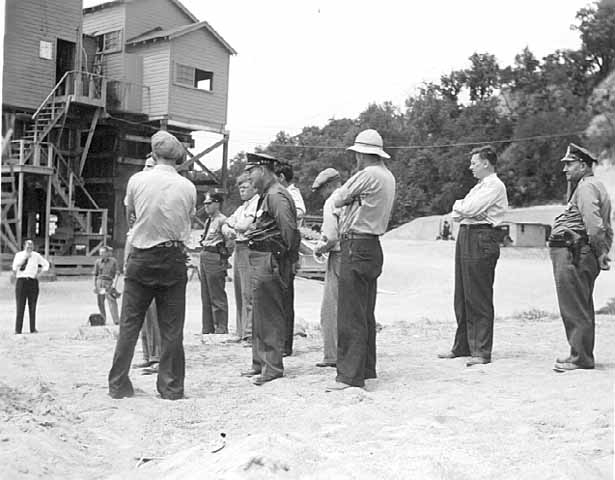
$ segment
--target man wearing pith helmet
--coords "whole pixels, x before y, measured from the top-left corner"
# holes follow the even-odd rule
[[[377,279],[382,272],[383,256],[379,238],[387,229],[395,197],[395,179],[382,160],[391,158],[383,149],[383,141],[377,130],[369,129],[359,133],[353,145],[347,149],[354,153],[359,171],[333,194],[335,208],[346,207],[339,228],[340,235],[341,259],[338,292],[338,347],[336,364],[337,370],[336,383],[328,387],[328,391],[342,390],[351,387],[363,387],[366,379],[376,378],[376,323],[374,314],[377,289]]]
[[[561,161],[564,165],[563,170],[569,183],[567,208],[554,221],[549,243],[559,307],[570,348],[570,356],[556,359],[554,370],[558,372],[564,372],[577,369],[594,369],[594,354],[595,320],[593,298],[594,283],[601,270],[609,270],[609,260],[608,254],[613,240],[613,230],[611,224],[611,204],[609,196],[603,184],[593,174],[593,164],[598,161],[590,152],[583,148],[571,143]]]

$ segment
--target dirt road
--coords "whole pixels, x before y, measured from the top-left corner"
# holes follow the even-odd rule
[[[448,348],[455,328],[452,313],[452,243],[385,242],[386,264],[378,300],[378,321],[384,326],[378,337],[378,380],[369,381],[366,388],[326,394],[324,388],[334,377],[334,371],[313,366],[322,356],[317,314],[322,287],[318,282],[297,279],[297,316],[308,337],[297,337],[296,355],[285,360],[286,377],[258,388],[237,374],[249,364],[250,350],[223,342],[228,336],[198,336],[200,308],[198,281],[190,281],[185,339],[187,364],[186,399],[170,403],[155,397],[155,376],[131,375],[138,394],[132,399],[112,400],[107,396],[106,379],[114,346],[114,328],[83,326],[88,314],[96,309],[90,278],[41,284],[39,335],[13,335],[14,301],[7,275],[0,276],[0,359],[0,478],[150,478],[296,478],[543,479],[610,479],[613,473],[613,416],[615,357],[615,316],[601,315],[597,318],[596,370],[556,374],[550,370],[555,356],[566,353],[566,341],[557,310],[548,260],[542,251],[505,251],[498,267],[496,283],[497,317],[492,365],[466,368],[462,359],[438,360],[435,354]],[[615,273],[600,276],[595,296],[598,309],[615,295]]]

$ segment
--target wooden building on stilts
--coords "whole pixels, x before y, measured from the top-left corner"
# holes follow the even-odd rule
[[[83,9],[81,0],[7,0],[3,76],[3,133],[0,248],[5,264],[21,247],[26,238],[34,239],[37,250],[49,258],[58,274],[89,273],[101,245],[112,245],[121,260],[127,230],[123,202],[127,182],[130,176],[141,169],[150,150],[149,139],[156,130],[165,129],[174,134],[189,148],[194,147],[193,132],[204,131],[212,134],[216,141],[197,155],[188,152],[188,161],[177,169],[197,184],[225,190],[229,133],[226,129],[230,55],[237,53],[206,21],[200,21],[177,0],[113,0]],[[199,159],[216,148],[222,148],[222,170],[218,176],[205,167]]]

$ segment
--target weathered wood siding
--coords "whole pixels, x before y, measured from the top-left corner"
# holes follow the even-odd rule
[[[139,54],[143,60],[142,83],[149,88],[149,113],[150,116],[158,116],[167,114],[169,105],[169,89],[170,73],[169,69],[170,61],[170,46],[168,41],[162,41],[160,42],[150,43],[136,47],[129,48],[129,53]],[[147,99],[144,99],[144,107],[147,108]]]
[[[206,30],[202,29],[171,40],[171,83],[169,113],[169,118],[182,122],[205,125],[220,130],[225,128],[227,116],[228,82],[229,74],[229,55],[226,49]],[[175,67],[177,63],[197,68],[201,70],[213,72],[213,91],[205,91],[181,85],[175,83]]]
[[[134,0],[126,5],[126,40],[130,39],[140,35],[157,27],[168,29],[188,25],[193,23],[191,19],[175,5],[169,0]]]
[[[36,109],[55,85],[56,55],[56,42],[58,38],[76,43],[76,30],[80,25],[82,17],[82,0],[6,0],[3,79],[3,104],[14,107],[26,109]],[[52,42],[53,55],[51,61],[39,57],[40,41]]]
[[[126,12],[126,4],[115,4],[115,5],[88,13],[84,14],[83,19],[83,33],[90,35],[98,35],[117,30],[122,30],[122,52],[104,53],[102,65],[104,76],[110,79],[119,80],[124,80],[124,45],[126,38],[125,26]]]

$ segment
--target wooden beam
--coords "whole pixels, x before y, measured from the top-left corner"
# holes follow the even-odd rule
[[[227,189],[228,164],[228,151],[229,133],[225,133],[224,137],[223,152],[222,156],[221,179],[221,187],[224,193],[224,194],[228,194]]]
[[[101,108],[97,108],[92,119],[91,123],[90,128],[84,149],[82,153],[79,170],[79,177],[82,177],[83,171],[87,157],[88,152],[90,148],[93,137],[97,123],[100,117],[102,109]]]
[[[44,249],[45,258],[49,258],[50,240],[50,222],[51,210],[52,184],[52,177],[49,175],[47,183],[46,201],[45,220],[45,244]]]
[[[22,231],[23,213],[24,173],[20,172],[18,175],[18,191],[17,214],[17,230],[16,234],[17,239],[18,247],[21,248],[23,243],[22,240]]]
[[[220,146],[224,144],[224,138],[204,150],[198,154],[194,156],[190,151],[186,150],[188,156],[191,157],[182,164],[175,168],[179,171],[184,170],[188,170],[190,166],[191,166],[204,156],[214,150]],[[213,176],[217,180],[215,176],[210,170],[205,167],[201,167],[209,174]]]

